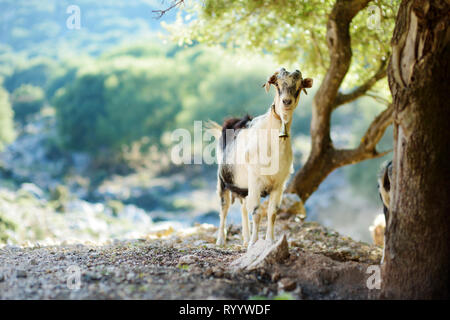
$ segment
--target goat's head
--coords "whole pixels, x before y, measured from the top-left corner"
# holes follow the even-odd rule
[[[306,88],[311,88],[314,80],[310,78],[303,79],[300,71],[296,70],[293,72],[288,72],[283,68],[281,68],[271,76],[263,86],[266,90],[267,93],[270,89],[270,85],[274,85],[276,89],[275,104],[275,110],[285,124],[291,121],[293,112],[298,104],[301,91],[304,91],[307,95]]]

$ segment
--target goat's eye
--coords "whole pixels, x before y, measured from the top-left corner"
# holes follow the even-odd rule
[[[301,88],[299,88],[295,93],[295,98],[297,98],[301,90]]]

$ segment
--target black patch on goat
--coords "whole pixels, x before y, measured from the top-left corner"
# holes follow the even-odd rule
[[[219,176],[220,182],[220,192],[223,192],[225,190],[229,190],[233,193],[238,197],[242,198],[246,198],[248,195],[248,189],[239,187],[234,184],[234,178],[232,168],[230,165],[221,165],[220,170]],[[265,197],[270,194],[272,188],[268,187],[261,192],[260,196]]]
[[[220,170],[219,175],[221,192],[224,190],[228,189],[239,197],[243,198],[247,197],[248,193],[248,189],[242,188],[240,188],[234,185],[234,179],[232,167],[229,165],[224,164],[220,166]]]
[[[252,216],[256,214],[258,209],[259,209],[259,205],[258,205],[253,209]]]
[[[249,115],[248,114],[242,118],[229,118],[225,120],[222,126],[222,133],[220,141],[220,145],[223,151],[224,150],[225,150],[227,142],[227,136],[226,131],[230,129],[234,130],[230,136],[230,133],[228,139],[235,139],[240,129],[245,128],[246,128],[248,124],[253,118]]]
[[[392,161],[389,161],[386,165],[382,170],[382,185],[381,187],[388,193],[390,192],[391,186],[392,165]],[[388,220],[389,216],[390,209],[384,203],[381,193],[379,193],[379,195],[383,205],[383,210],[385,217],[386,225]],[[390,203],[389,202],[389,207],[390,207]],[[392,199],[389,200],[392,201]]]
[[[229,190],[233,193],[238,197],[242,198],[246,198],[248,195],[248,188],[240,188],[234,184],[233,168],[229,165],[224,164],[220,166],[219,176],[220,184],[220,194],[225,190]],[[266,187],[260,194],[261,197],[266,197],[272,191],[272,187]]]
[[[238,134],[240,129],[247,128],[249,123],[253,119],[248,113],[245,117],[241,118],[230,118],[225,120],[222,127],[222,133],[220,141],[220,147],[222,148],[225,160],[226,158],[226,150],[227,142],[230,142],[235,139]],[[237,197],[244,198],[248,196],[248,189],[239,187],[234,184],[233,166],[228,164],[223,163],[225,164],[220,165],[219,175],[221,192],[227,189],[234,193]],[[261,192],[261,197],[265,197],[271,192],[271,188],[267,188]],[[229,128],[233,130],[228,136],[228,141],[227,139],[226,132]]]

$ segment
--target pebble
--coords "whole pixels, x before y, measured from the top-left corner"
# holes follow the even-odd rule
[[[96,273],[90,272],[88,272],[83,275],[83,279],[87,281],[96,281],[101,279],[101,275],[100,275]]]
[[[17,270],[16,273],[16,277],[19,278],[26,278],[27,276],[27,275],[26,271],[22,270]]]
[[[214,268],[213,271],[214,275],[217,277],[223,277],[224,275],[224,271],[222,269],[218,268]]]
[[[287,291],[291,291],[295,289],[296,287],[296,282],[289,278],[282,278],[278,283],[279,290],[280,289]]]
[[[198,257],[194,255],[184,255],[186,256],[182,256],[179,260],[178,265],[183,265],[183,264],[187,265],[196,263],[198,261]]]
[[[274,272],[271,277],[272,281],[276,282],[277,281],[279,280],[281,276],[279,272]]]
[[[204,272],[205,276],[211,276],[213,274],[213,270],[210,268],[206,269]]]

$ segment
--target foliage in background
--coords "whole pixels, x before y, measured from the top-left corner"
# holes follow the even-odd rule
[[[159,143],[159,135],[173,123],[175,114],[179,111],[180,105],[177,89],[178,78],[175,66],[172,61],[163,59],[137,59],[127,55],[117,58],[100,60],[97,65],[79,72],[73,82],[57,92],[54,102],[57,112],[59,128],[65,146],[70,149],[84,151],[93,153],[106,150],[119,151],[123,145],[128,145],[144,137],[148,137],[151,144]]]
[[[188,65],[187,76],[184,82],[183,93],[183,109],[176,117],[178,126],[192,127],[194,121],[211,119],[220,123],[227,117],[234,116],[243,116],[248,113],[254,116],[267,112],[273,97],[272,95],[267,95],[261,86],[275,67],[268,59],[255,59],[248,61],[245,56],[235,55],[227,53],[222,48],[206,48],[203,45],[181,51],[175,57],[179,65]]]
[[[254,115],[264,113],[268,108],[272,98],[264,93],[261,86],[270,71],[261,59],[240,66],[237,56],[227,54],[221,49],[206,49],[198,46],[178,52],[171,56],[171,50],[149,45],[135,45],[110,52],[80,68],[76,75],[70,68],[67,78],[74,78],[73,82],[66,83],[56,94],[53,102],[57,112],[59,128],[64,146],[70,149],[94,153],[108,150],[119,153],[123,146],[131,146],[133,142],[145,139],[147,148],[150,145],[161,145],[161,137],[164,132],[180,126],[192,130],[194,121],[213,119],[221,122],[228,115],[242,115],[247,112]]]
[[[34,114],[40,111],[44,104],[45,100],[45,93],[41,87],[35,86],[28,84],[22,84],[21,86],[14,90],[11,96],[11,99],[14,112],[14,117],[16,121],[24,122],[29,116]]]
[[[14,131],[14,127],[13,120],[14,114],[12,110],[10,101],[9,100],[9,96],[7,91],[0,86],[0,152],[8,143],[12,142],[15,136]]]
[[[20,63],[16,66],[13,72],[9,76],[5,77],[4,86],[9,92],[13,92],[21,86],[21,85],[26,84],[32,85],[38,87],[45,88],[48,82],[51,77],[56,71],[58,64],[51,60],[46,58],[37,58],[35,59],[30,59],[29,61]]]

